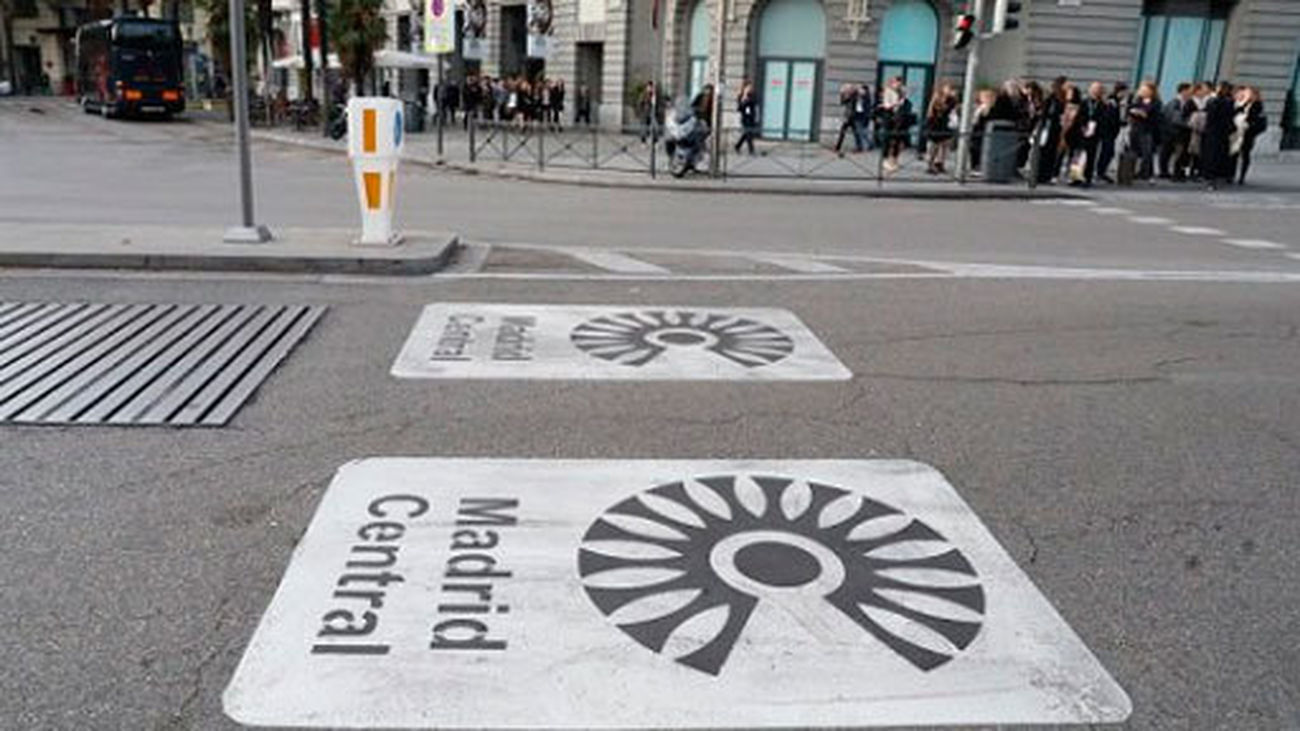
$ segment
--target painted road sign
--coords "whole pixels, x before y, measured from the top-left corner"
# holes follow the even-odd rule
[[[405,378],[688,380],[846,380],[852,375],[794,314],[781,309],[642,306],[576,306],[457,303],[438,303],[426,307],[393,367],[393,375]]]
[[[373,459],[345,465],[328,490],[224,696],[225,713],[245,724],[301,727],[726,728],[1119,722],[1130,714],[1130,700],[940,474],[925,465],[902,461],[592,461]]]

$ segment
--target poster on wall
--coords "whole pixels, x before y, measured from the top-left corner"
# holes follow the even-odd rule
[[[551,0],[529,0],[527,7],[527,25],[528,29],[527,48],[527,54],[529,58],[545,59],[549,56],[553,26],[553,9]]]
[[[464,8],[462,31],[462,57],[467,60],[484,60],[486,52],[484,38],[485,38],[488,13],[485,0],[462,0]]]
[[[455,0],[426,0],[425,25],[425,52],[431,54],[441,54],[452,53],[455,49],[455,33],[454,22]]]

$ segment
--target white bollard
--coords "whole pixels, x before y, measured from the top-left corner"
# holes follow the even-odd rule
[[[395,211],[396,175],[404,139],[404,123],[401,100],[382,97],[353,97],[348,104],[348,149],[353,167],[362,219],[362,234],[355,243],[362,245],[396,245],[402,238],[394,232],[393,220]]]

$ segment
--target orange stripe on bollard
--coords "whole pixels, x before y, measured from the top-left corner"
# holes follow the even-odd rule
[[[376,138],[376,110],[372,109],[365,109],[363,112],[363,152],[374,153],[377,145]]]
[[[366,172],[363,176],[368,209],[373,210],[377,210],[381,208],[381,197],[382,177],[380,173]]]

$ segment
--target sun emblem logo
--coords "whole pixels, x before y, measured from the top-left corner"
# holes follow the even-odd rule
[[[677,310],[628,312],[596,318],[577,326],[571,333],[571,340],[575,346],[595,357],[626,366],[640,367],[658,358],[671,349],[702,349],[747,368],[754,368],[772,364],[790,355],[795,347],[790,337],[773,327],[748,318],[712,313]]]
[[[710,675],[719,675],[760,602],[774,602],[806,626],[828,610],[851,621],[832,616],[835,627],[868,635],[922,671],[930,671],[950,661],[977,639],[982,623],[986,599],[976,571],[965,556],[925,522],[855,492],[816,482],[776,476],[727,475],[686,480],[657,486],[608,508],[588,529],[578,556],[578,571],[591,602],[634,641],[660,654],[678,629],[708,611],[724,615],[715,632],[675,661]]]

